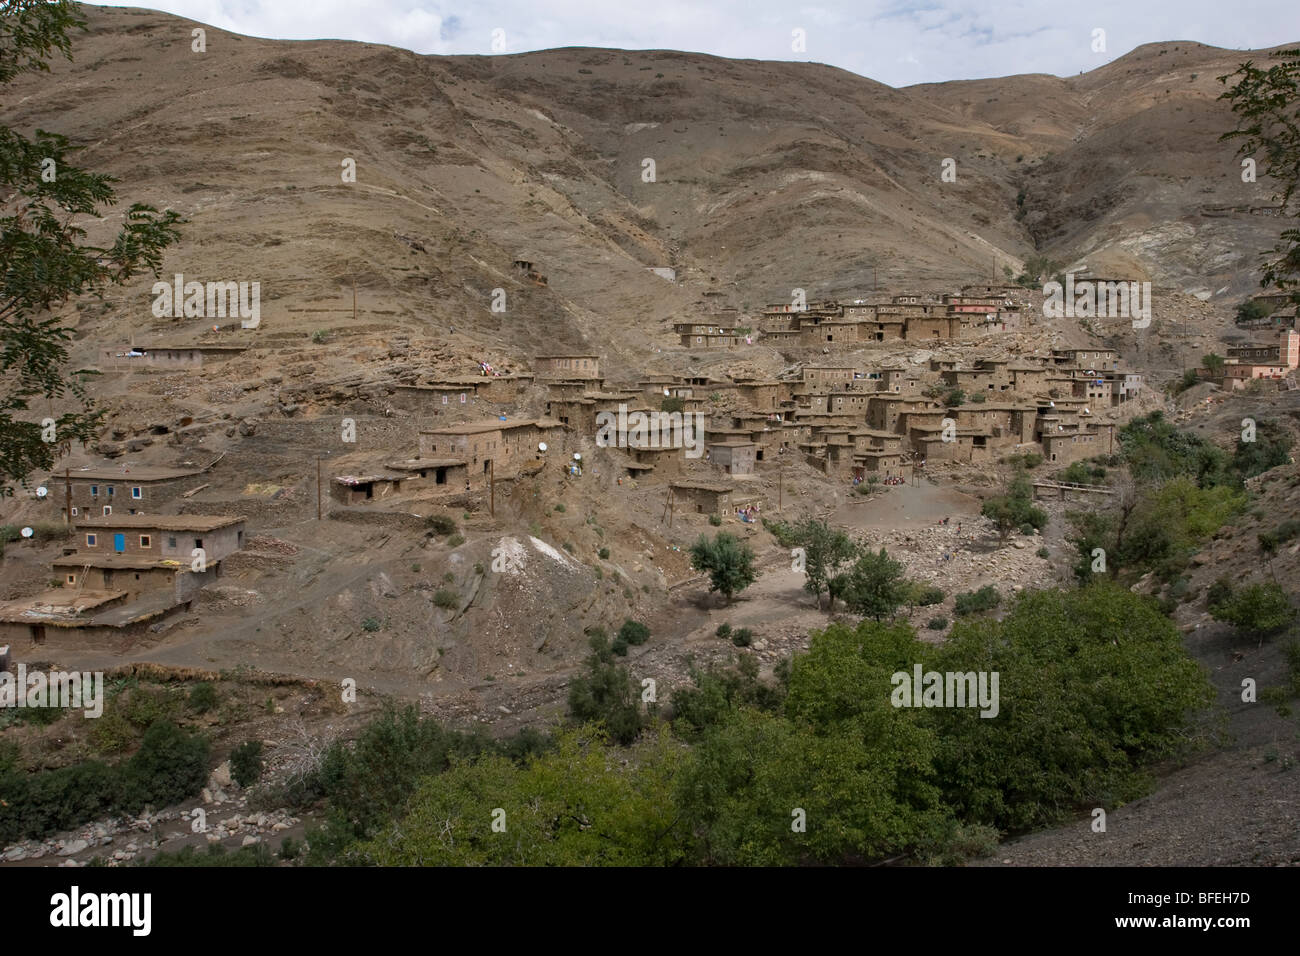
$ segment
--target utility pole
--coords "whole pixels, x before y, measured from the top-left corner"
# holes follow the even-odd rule
[[[494,460],[490,459],[488,463],[489,467],[490,497],[490,516],[494,517],[495,513],[495,493],[494,470]]]
[[[352,303],[353,319],[355,324],[357,317],[356,279],[355,272],[352,277]]]
[[[778,514],[783,513],[783,486],[784,460],[779,460],[778,487]]]
[[[70,469],[65,467],[65,522],[71,529],[72,525],[72,497],[70,479]]]
[[[316,459],[317,465],[317,521],[322,520],[321,474],[321,456],[318,455]]]

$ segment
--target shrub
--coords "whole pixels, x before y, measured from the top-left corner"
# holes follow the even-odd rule
[[[231,774],[235,781],[242,787],[247,787],[255,783],[260,776],[263,766],[262,754],[263,746],[261,740],[249,740],[235,747],[230,755],[230,764]]]
[[[692,567],[710,574],[710,592],[719,591],[729,603],[735,593],[743,590],[756,580],[756,573],[753,568],[754,552],[748,545],[727,532],[720,532],[712,542],[702,535],[691,548]]]
[[[435,534],[440,536],[453,534],[457,531],[457,527],[453,519],[445,515],[432,515],[426,518],[426,526]]]
[[[456,533],[447,538],[446,544],[451,548],[455,548],[465,543],[465,537],[458,533]]]
[[[1039,558],[1046,559],[1050,558],[1050,550],[1046,547],[1040,547],[1036,553]]]
[[[120,808],[136,815],[146,806],[161,807],[182,801],[196,794],[207,780],[209,744],[202,736],[188,734],[171,721],[157,721],[145,732],[139,751],[128,760],[122,769]]]
[[[194,685],[191,689],[188,702],[190,709],[197,713],[206,713],[215,707],[218,702],[218,696],[215,686],[208,682],[201,682]]]
[[[626,619],[617,636],[632,645],[640,645],[645,643],[650,635],[650,630],[646,624],[630,619]]]
[[[945,598],[945,592],[941,589],[935,586],[928,586],[921,589],[917,597],[915,602],[917,606],[929,606],[942,603]]]
[[[976,591],[959,594],[955,601],[954,612],[958,617],[994,609],[999,605],[1001,598],[996,588],[991,585],[986,585]]]
[[[927,628],[931,630],[942,630],[947,627],[948,623],[947,619],[943,617],[933,617],[927,623]]]
[[[747,647],[751,646],[753,638],[752,631],[748,628],[740,628],[731,633],[731,639],[733,644],[738,647]]]
[[[1285,590],[1275,582],[1253,583],[1232,592],[1230,596],[1209,607],[1211,615],[1217,620],[1229,623],[1248,633],[1262,636],[1281,630],[1293,621],[1296,613]]]
[[[598,551],[598,557],[604,560],[608,560],[610,556],[610,549],[607,547],[601,547]]]
[[[585,662],[586,673],[574,678],[570,684],[568,703],[570,715],[578,721],[602,721],[611,738],[624,745],[631,744],[640,734],[643,719],[638,706],[638,696],[627,668],[615,662],[613,652],[603,632],[598,630],[590,638],[592,653]]]
[[[371,633],[379,631],[381,627],[381,620],[375,617],[367,617],[360,623],[363,631]]]
[[[450,610],[458,608],[460,602],[459,595],[455,591],[448,589],[440,589],[434,595],[433,602],[437,607]]]
[[[628,642],[621,635],[614,639],[610,645],[610,649],[612,653],[618,656],[625,657],[628,651]]]
[[[730,636],[732,629],[730,624],[724,622],[718,626],[715,632],[715,636],[725,639]]]
[[[561,513],[565,513],[567,509],[565,504],[562,502],[555,504],[554,509],[555,511]]]
[[[311,337],[311,341],[316,344],[324,344],[328,338],[327,330],[319,329],[312,333]]]
[[[720,526],[722,523],[722,517],[715,513],[708,516],[708,521],[711,526]]]
[[[565,550],[571,553],[575,552],[575,547],[571,541],[566,541],[563,546]]]

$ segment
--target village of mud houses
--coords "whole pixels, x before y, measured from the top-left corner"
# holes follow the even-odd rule
[[[162,866],[293,868],[462,867],[877,868],[883,870],[995,869],[1031,899],[1065,872],[1121,870],[1095,919],[1148,915],[1180,927],[1250,926],[1250,897],[1175,890],[1242,890],[1237,874],[1300,864],[1300,222],[1300,17],[1288,3],[1186,16],[1178,3],[975,10],[962,3],[802,7],[711,3],[638,12],[498,3],[454,14],[441,3],[277,4],[168,4],[166,9],[0,0],[0,550],[0,872],[14,888],[48,876],[33,924],[142,927],[90,891]],[[1216,878],[1184,886],[1159,874],[1203,869]]]

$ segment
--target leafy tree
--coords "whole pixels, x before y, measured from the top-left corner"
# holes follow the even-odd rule
[[[892,616],[906,597],[906,582],[903,575],[904,569],[902,564],[888,557],[886,550],[882,547],[877,554],[867,550],[845,574],[838,588],[848,608],[855,613],[872,618],[877,622],[888,616]]]
[[[757,659],[751,654],[742,654],[732,668],[713,665],[702,671],[692,667],[690,671],[691,685],[676,690],[672,697],[674,730],[687,739],[696,739],[706,731],[721,724],[743,706],[774,714],[780,710],[786,695],[789,673],[788,664],[777,672],[775,683],[768,683],[759,679]]]
[[[729,532],[719,532],[711,542],[703,534],[690,549],[693,567],[710,575],[710,592],[719,591],[729,605],[733,595],[743,590],[756,580],[756,573],[753,566],[754,553],[748,544],[740,541]]]
[[[1005,620],[960,619],[929,665],[939,672],[999,674],[997,718],[983,718],[975,708],[926,708],[919,712],[940,743],[935,768],[946,799],[964,821],[1014,830],[1046,825],[1105,800],[1106,804],[1139,796],[1143,786],[1142,768],[1181,752],[1192,735],[1191,717],[1211,705],[1214,695],[1203,668],[1186,654],[1179,630],[1149,600],[1105,580],[1074,591],[1041,591],[1022,594]]]
[[[1210,372],[1211,377],[1216,378],[1222,376],[1226,363],[1224,358],[1214,353],[1210,353],[1203,356],[1201,361],[1202,367]]]
[[[1165,418],[1162,411],[1157,410],[1144,417],[1136,418],[1121,428],[1119,433],[1120,443],[1132,475],[1139,482],[1150,484],[1178,477],[1191,477],[1203,488],[1224,484],[1236,484],[1237,480],[1230,470],[1227,456],[1220,448],[1194,434],[1178,429]]]
[[[620,744],[628,745],[640,735],[643,721],[634,684],[627,668],[614,661],[614,653],[603,631],[598,631],[589,638],[592,651],[586,662],[587,673],[574,678],[570,685],[568,700],[570,715],[579,722],[603,722],[610,736]]]
[[[1276,421],[1265,419],[1257,422],[1255,440],[1250,442],[1242,441],[1239,436],[1232,459],[1232,466],[1242,479],[1249,478],[1289,461],[1293,439]]]
[[[1261,638],[1285,628],[1295,619],[1296,613],[1285,590],[1273,580],[1265,583],[1252,583],[1238,589],[1229,588],[1225,595],[1222,590],[1210,596],[1209,610],[1214,619],[1229,623],[1247,633]]]
[[[1238,306],[1236,313],[1236,321],[1240,323],[1265,317],[1271,314],[1269,307],[1264,302],[1254,299],[1249,299]]]
[[[1277,61],[1266,70],[1247,60],[1233,73],[1217,77],[1226,86],[1234,77],[1237,81],[1219,97],[1228,101],[1238,121],[1236,128],[1222,135],[1221,140],[1239,140],[1238,156],[1247,157],[1262,154],[1262,173],[1275,181],[1280,188],[1280,208],[1292,219],[1299,213],[1287,209],[1300,183],[1300,47],[1276,52],[1269,55]],[[1282,231],[1273,251],[1275,257],[1262,263],[1261,287],[1289,291],[1293,303],[1300,301],[1300,230],[1293,226]]]
[[[1033,504],[1032,485],[1027,477],[1022,474],[1013,478],[1004,494],[988,499],[981,508],[981,514],[992,521],[999,536],[999,543],[1004,544],[1012,531],[1027,525],[1037,529],[1044,527],[1048,520],[1047,512]]]
[[[804,548],[806,579],[803,588],[816,597],[820,610],[820,594],[828,589],[829,583],[857,553],[857,547],[844,529],[831,528],[826,521],[808,518],[794,526],[794,539],[797,545]],[[836,595],[832,591],[828,610],[832,609]]]
[[[0,401],[0,495],[6,495],[33,470],[53,467],[58,449],[94,438],[103,413],[96,412],[80,377],[64,378],[72,330],[54,313],[72,301],[124,284],[141,273],[159,274],[164,249],[179,238],[180,215],[136,202],[122,214],[123,224],[108,246],[87,244],[84,222],[106,220],[117,201],[112,177],[81,170],[70,161],[78,149],[66,136],[37,129],[33,139],[0,125],[0,318],[0,372],[7,383]],[[71,60],[71,31],[87,26],[75,3],[65,0],[5,0],[0,3],[0,85],[23,73],[49,70],[48,60],[58,53]],[[27,420],[33,400],[62,398],[69,393],[81,408],[56,417],[53,443],[44,441],[41,423]]]
[[[248,787],[257,781],[263,768],[262,751],[264,746],[260,740],[249,740],[235,747],[231,753],[230,762],[232,776],[241,787]]]

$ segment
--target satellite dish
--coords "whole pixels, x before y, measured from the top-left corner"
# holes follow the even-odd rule
[[[538,445],[538,450],[542,452],[547,451],[548,445],[544,442],[540,442]]]
[[[574,453],[573,457],[575,461],[580,461],[582,457],[580,453]]]
[[[33,529],[30,527],[24,527],[21,531],[21,535],[25,538],[31,538],[34,533]]]
[[[668,388],[664,388],[663,391],[664,396],[670,396],[670,391]]]
[[[43,486],[37,488],[36,492],[37,496],[43,498],[48,494],[48,490]]]

